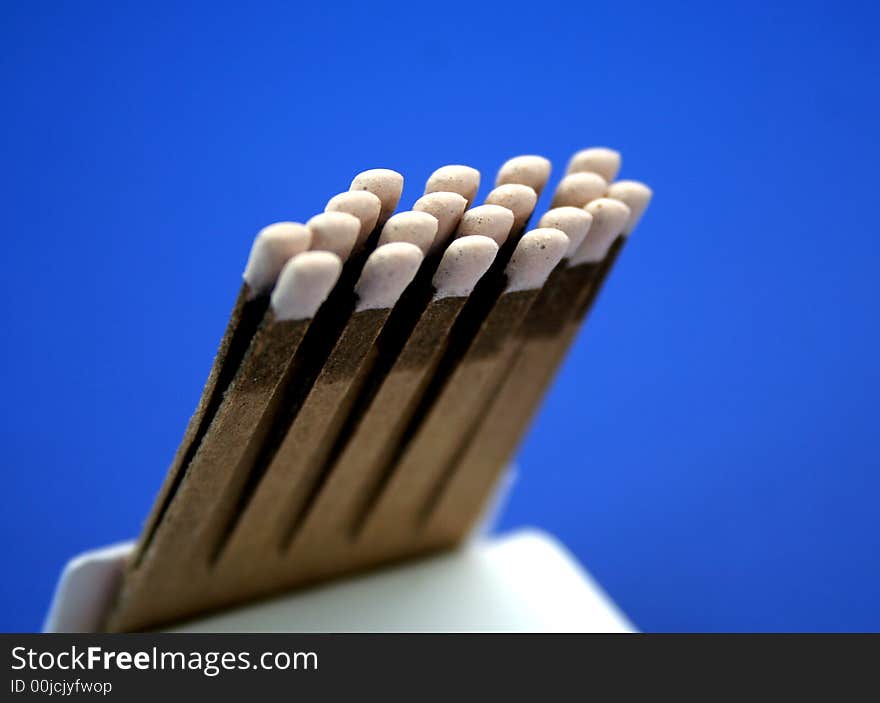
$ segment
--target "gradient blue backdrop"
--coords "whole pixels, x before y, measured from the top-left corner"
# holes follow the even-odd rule
[[[561,169],[573,150],[601,143],[624,151],[624,175],[650,182],[657,195],[521,452],[523,473],[500,526],[538,525],[556,534],[575,552],[639,626],[648,630],[880,630],[880,519],[878,515],[878,252],[878,13],[876,3],[509,3],[359,4],[298,7],[293,4],[171,4],[3,3],[0,33],[3,259],[2,291],[3,489],[0,493],[0,628],[38,629],[60,567],[75,552],[136,535],[192,410],[230,310],[253,233],[266,222],[309,217],[363,168],[387,166],[406,173],[404,205],[413,202],[430,170],[446,162],[469,163],[484,171],[484,193],[499,163],[517,153],[544,153]]]

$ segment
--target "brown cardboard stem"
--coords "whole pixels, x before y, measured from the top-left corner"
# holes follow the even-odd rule
[[[371,369],[374,361],[373,345],[389,314],[390,309],[358,311],[351,317],[294,419],[250,501],[246,506],[231,536],[222,561],[232,564],[252,561],[254,554],[262,554],[271,559],[276,555],[286,536],[295,526],[320,469],[353,400]]]
[[[621,236],[600,264],[583,264],[555,272],[532,309],[518,336],[519,348],[480,423],[472,432],[468,443],[459,456],[448,483],[426,509],[425,538],[428,542],[448,543],[458,541],[467,535],[482,512],[500,475],[508,465],[553,378],[596,299],[597,295],[614,264],[625,240]]]
[[[131,559],[136,564],[140,562],[178,489],[188,467],[205,436],[229,384],[232,380],[268,306],[268,295],[253,297],[247,284],[242,284],[197,407],[192,416],[148,518]]]
[[[343,443],[337,450],[337,459],[324,488],[291,545],[286,560],[292,570],[300,563],[309,563],[317,558],[324,562],[338,558],[348,550],[352,525],[362,511],[364,503],[381,477],[381,471],[389,453],[398,442],[445,349],[448,333],[465,304],[466,298],[450,297],[432,301],[427,307],[380,385],[365,388],[362,397],[364,407],[350,416],[351,425],[340,435]]]
[[[421,402],[425,410],[415,416],[409,442],[404,441],[397,452],[398,460],[392,462],[390,476],[363,525],[357,540],[385,550],[385,542],[411,541],[419,510],[443,475],[462,438],[476,421],[481,399],[493,388],[511,350],[507,342],[538,295],[538,289],[505,293],[499,297],[460,359],[454,362],[447,379],[435,380],[433,393],[430,388]]]
[[[290,373],[293,359],[310,325],[310,320],[275,322],[270,311],[253,339],[237,374],[230,386],[198,451],[142,560],[126,574],[117,608],[111,619],[114,629],[135,628],[160,612],[167,620],[174,614],[187,612],[178,593],[207,568],[207,547],[204,528],[215,515],[224,496],[234,495],[246,478],[241,469],[256,452],[269,428],[269,420],[277,410],[281,389],[291,382]]]

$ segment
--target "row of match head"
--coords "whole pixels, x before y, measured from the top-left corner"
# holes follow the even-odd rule
[[[283,268],[270,299],[276,320],[308,319],[313,317],[338,280],[343,262],[337,255],[327,251],[305,251],[293,257]],[[355,310],[392,309],[418,271],[424,256],[419,246],[409,242],[398,241],[381,245],[370,254],[354,287],[357,302]],[[470,235],[455,239],[445,251],[433,278],[434,299],[468,296],[493,262],[498,251],[498,245],[494,239],[481,235]],[[511,292],[539,289],[562,259],[569,246],[569,239],[563,231],[554,228],[542,227],[527,232],[519,241],[505,270],[507,282],[506,291]]]
[[[278,318],[310,317],[330,291],[350,253],[363,244],[378,224],[382,226],[377,248],[365,266],[356,290],[359,309],[386,307],[413,278],[424,256],[446,249],[434,279],[437,296],[466,295],[490,265],[498,248],[512,231],[522,230],[550,176],[550,161],[540,156],[521,156],[508,160],[498,172],[495,189],[487,196],[485,204],[469,209],[480,185],[480,172],[468,166],[452,165],[438,168],[428,180],[424,195],[415,202],[413,210],[392,215],[402,194],[403,176],[388,169],[374,169],[357,174],[348,191],[329,199],[325,211],[303,224],[289,222],[272,225],[259,232],[243,275],[253,296],[273,290],[272,304]],[[571,265],[602,260],[616,236],[630,234],[650,201],[651,190],[635,181],[606,182],[618,173],[620,156],[611,149],[595,148],[576,153],[553,196],[553,207],[538,222],[539,230],[553,230],[566,239],[561,257]],[[541,265],[526,266],[528,246],[537,236],[523,237],[523,249],[516,252],[508,271],[509,289],[525,289],[541,279]],[[545,244],[540,250],[550,262],[557,247]],[[563,241],[554,235],[552,245]]]

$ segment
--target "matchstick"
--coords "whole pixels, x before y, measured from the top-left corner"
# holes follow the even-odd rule
[[[609,186],[607,193],[608,197],[623,203],[630,209],[630,215],[626,224],[603,258],[593,286],[589,296],[581,302],[580,307],[576,314],[579,320],[578,324],[587,317],[622,251],[632,231],[636,228],[648,206],[653,195],[652,190],[646,185],[637,181],[626,180],[613,183]]]
[[[380,245],[369,257],[353,292],[353,311],[311,386],[297,404],[292,420],[276,448],[267,445],[251,473],[251,490],[243,494],[233,519],[238,521],[227,526],[228,544],[222,559],[227,570],[245,564],[256,554],[266,554],[268,559],[278,553],[286,537],[296,526],[315,486],[323,479],[321,468],[357,394],[372,370],[376,356],[374,345],[400,296],[413,279],[437,232],[437,219],[426,213],[409,211],[388,218],[380,237]]]
[[[414,211],[394,216],[388,220],[379,239],[380,243],[403,239],[417,242],[427,255],[415,279],[397,303],[376,343],[379,368],[370,367],[369,377],[372,384],[376,386],[407,340],[429,302],[432,289],[430,285],[431,278],[439,263],[443,245],[458,222],[467,200],[456,191],[468,193],[479,174],[473,169],[463,167],[452,170],[443,180],[444,186],[455,190],[448,192],[434,191],[425,195],[417,201]],[[285,529],[285,544],[296,531],[320,493],[332,467],[338,442],[331,441],[331,432],[322,445],[322,453],[329,455],[325,458],[311,460],[316,479],[303,501],[302,507],[288,506],[291,517]],[[355,401],[352,415],[356,416],[365,400]],[[432,223],[431,231],[433,242],[425,234],[426,223]],[[347,400],[346,409],[353,404]],[[505,216],[510,217],[511,213],[504,211]],[[297,450],[302,453],[301,443]]]
[[[415,543],[416,530],[423,507],[444,480],[460,443],[472,425],[477,422],[482,399],[494,388],[514,349],[508,341],[528,312],[549,275],[570,246],[567,236],[558,229],[540,228],[526,233],[520,240],[505,270],[504,284],[476,333],[460,328],[451,330],[449,345],[443,359],[392,453],[388,465],[387,478],[357,529],[357,541],[369,552],[392,555],[405,545]]]
[[[538,198],[536,190],[524,182],[532,183],[540,188],[544,186],[549,175],[549,162],[541,157],[529,156],[512,158],[503,164],[496,178],[496,182],[503,181],[488,194],[484,207],[495,206],[503,207],[514,213],[514,225],[505,240],[499,243],[499,251],[490,269],[480,282],[470,297],[464,318],[471,320],[471,330],[475,331],[497,297],[500,283],[504,280],[504,272],[512,254],[528,224]],[[523,183],[512,182],[514,179],[524,181]]]
[[[330,199],[325,206],[325,212],[342,212],[350,214],[358,218],[361,223],[361,226],[355,248],[362,247],[376,227],[382,207],[382,201],[373,193],[367,190],[357,190],[340,193]]]
[[[456,192],[433,192],[422,196],[413,204],[413,211],[429,213],[438,220],[438,230],[430,254],[442,253],[448,243],[450,237],[457,227],[467,207],[467,199]]]
[[[503,241],[513,222],[512,212],[497,206],[484,206],[466,212],[458,232],[479,232],[483,234],[464,234],[449,245],[433,278],[433,296],[386,373],[376,374],[361,395],[361,407],[355,409],[329,462],[332,466],[326,484],[293,539],[287,555],[293,577],[315,576],[325,570],[337,570],[351,567],[350,537],[363,512],[382,480],[388,457],[400,439],[447,347],[449,333],[477,283],[489,268],[498,251],[498,241]]]
[[[649,202],[650,190],[629,180],[607,186],[621,166],[618,152],[598,147],[574,154],[553,198],[553,207],[532,231],[523,234],[550,175],[551,163],[540,156],[519,156],[504,162],[484,205],[468,210],[481,184],[478,170],[451,164],[433,172],[412,211],[396,214],[404,177],[386,168],[363,171],[304,226],[284,222],[262,231],[249,258],[243,286],[206,387],[151,516],[107,625],[116,631],[151,627],[211,608],[453,544],[468,531],[515,447],[622,247]]]
[[[634,219],[630,208],[622,201],[606,198],[594,200],[584,209],[594,218],[589,232],[564,269],[556,273],[558,304],[551,301],[552,288],[547,290],[546,299],[556,310],[542,317],[537,306],[521,329],[519,351],[478,427],[463,450],[449,483],[434,499],[434,504],[428,508],[424,530],[426,543],[448,544],[464,539],[479,518],[501,474],[509,464],[545,393],[581,326],[612,246],[624,231],[631,231],[647,205],[648,193],[641,187],[627,186],[623,193],[639,214]],[[554,222],[552,209],[541,223]]]
[[[590,202],[605,195],[608,188],[607,182],[600,176],[591,172],[577,172],[565,176],[557,187],[551,204],[551,208],[566,206],[583,207]]]
[[[481,279],[469,299],[461,320],[457,323],[463,340],[470,334],[474,334],[494,304],[504,284],[506,267],[526,227],[538,199],[534,189],[522,184],[505,184],[494,189],[488,195],[486,204],[473,208],[465,213],[457,236],[480,232],[470,230],[469,227],[481,227],[482,213],[491,214],[491,218],[503,218],[502,212],[506,211],[513,215],[513,225],[498,242],[499,250],[489,270]]]
[[[306,519],[302,532],[325,538],[335,528],[346,537],[360,517],[360,512],[381,480],[382,458],[395,444],[418,400],[420,394],[428,384],[446,346],[448,333],[471,294],[470,287],[464,295],[461,283],[452,292],[449,282],[457,280],[453,273],[459,270],[471,275],[479,271],[472,281],[475,287],[486,271],[479,266],[484,260],[488,269],[513,227],[514,215],[509,209],[496,205],[481,205],[465,212],[458,226],[455,240],[445,252],[429,287],[429,298],[423,302],[415,300],[402,313],[413,316],[412,324],[388,325],[379,342],[380,354],[385,363],[374,370],[370,383],[361,396],[342,433],[340,442],[327,460],[328,484],[316,501],[311,520]],[[446,180],[447,187],[459,189],[462,183]],[[490,250],[485,242],[486,237],[495,244]],[[466,180],[473,170],[462,172]]]
[[[339,194],[330,200],[325,207],[325,212],[337,212],[351,214],[358,218],[360,226],[355,247],[351,255],[345,262],[339,281],[322,310],[321,317],[316,324],[317,331],[312,334],[307,346],[312,356],[316,359],[328,351],[340,332],[345,321],[346,306],[350,303],[352,288],[359,276],[366,259],[375,247],[382,228],[397,206],[402,192],[404,179],[402,175],[390,169],[380,168],[363,171],[356,175],[350,185],[349,195]],[[367,193],[379,199],[379,212],[374,221],[371,217],[375,211],[375,202],[362,193]],[[367,226],[372,222],[373,226],[370,232]]]
[[[439,487],[424,509],[424,539],[429,543],[445,544],[454,543],[469,532],[528,424],[533,409],[540,401],[555,370],[557,351],[567,320],[571,315],[579,297],[588,292],[598,266],[584,259],[584,252],[596,251],[595,240],[604,240],[606,248],[625,223],[629,210],[619,202],[598,200],[584,209],[566,206],[548,211],[539,222],[539,226],[554,226],[569,235],[571,245],[564,259],[553,272],[514,337],[515,352],[500,382],[482,408],[480,422],[475,425],[460,446],[458,455],[453,459],[447,485]]]
[[[132,556],[132,563],[139,563],[178,488],[188,466],[202,441],[226,391],[267,309],[270,293],[284,264],[292,257],[308,249],[312,235],[306,226],[291,222],[281,222],[266,227],[259,232],[251,249],[243,277],[243,282],[197,407],[190,421]]]
[[[331,211],[318,214],[309,219],[306,224],[312,236],[310,249],[316,251],[325,251],[336,254],[342,262],[347,262],[351,254],[356,249],[361,228],[361,221],[351,214],[339,211]]]
[[[525,155],[511,158],[502,165],[497,174],[495,183],[496,187],[508,184],[521,184],[531,187],[539,198],[549,179],[552,167],[550,161],[543,157],[535,155]]]
[[[440,224],[435,216],[426,212],[412,210],[394,214],[385,224],[380,235],[378,242],[380,246],[396,242],[406,242],[416,246],[425,257],[433,248]]]
[[[379,168],[364,171],[356,175],[352,181],[349,190],[354,191],[369,191],[378,197],[381,203],[380,211],[375,228],[381,228],[393,213],[399,202],[402,192],[404,180],[401,174],[390,169]]]
[[[591,223],[591,216],[579,208],[591,200],[601,195],[607,187],[605,180],[595,173],[582,173],[588,165],[599,163],[605,173],[611,173],[615,159],[619,166],[619,155],[609,150],[594,149],[581,151],[569,164],[569,175],[564,178],[555,191],[553,201],[557,207],[542,218],[539,227],[556,227],[569,236],[569,247],[564,257],[566,263],[561,263],[550,277],[522,325],[548,327],[553,325],[559,314],[572,304],[570,294],[577,290],[580,276],[567,274],[567,263],[582,242]],[[446,490],[446,483],[452,480],[457,472],[456,467],[475,437],[485,439],[477,432],[483,425],[479,419],[462,433],[457,448],[452,453],[446,468],[425,500],[419,513],[419,520],[425,521],[434,509],[434,505]],[[540,190],[549,176],[550,163],[540,157],[517,157],[504,164],[496,182],[520,181]],[[509,368],[498,372],[498,385],[486,391],[482,406],[484,410],[491,407],[493,398],[509,372]],[[510,342],[512,349],[518,350],[521,344],[517,333]],[[513,351],[508,367],[514,362],[518,351]]]
[[[538,196],[533,186],[539,190],[545,186],[550,172],[549,160],[535,156],[511,158],[499,171],[496,182],[501,183],[486,197],[486,204],[468,211],[462,221],[458,236],[479,232],[468,228],[483,226],[484,214],[494,219],[503,219],[505,210],[513,215],[513,226],[503,232],[503,238],[498,241],[500,250],[487,274],[483,277],[470,297],[461,318],[456,323],[459,329],[460,345],[464,345],[475,333],[497,300],[505,280],[505,268],[534,209]],[[393,467],[393,462],[378,470],[375,487],[365,493],[361,501],[361,507],[352,524],[352,530],[357,531],[371,506],[381,491]],[[462,189],[458,191],[472,199],[476,192],[478,183],[473,170],[466,167],[445,167],[436,171],[432,178],[437,178],[437,174],[457,173],[466,181],[466,174],[471,173],[470,190]],[[438,179],[447,187],[456,187],[447,179]],[[532,185],[515,182],[522,180]]]
[[[470,207],[479,188],[481,177],[478,170],[468,166],[460,165],[446,165],[435,170],[430,176],[427,181],[424,193],[428,194],[436,192],[453,192],[462,195],[467,201],[466,207]]]
[[[577,152],[570,160],[567,167],[566,174],[570,174],[582,172],[594,173],[603,178],[606,182],[610,183],[616,178],[621,166],[621,154],[615,150],[603,147],[593,147]]]
[[[347,296],[378,236],[380,225],[376,224],[365,241],[362,235],[369,225],[377,197],[380,207],[377,222],[382,220],[382,214],[393,212],[402,191],[403,178],[399,173],[386,169],[373,169],[359,174],[352,180],[350,195],[341,194],[329,202],[327,217],[314,219],[313,225],[345,223],[344,232],[337,230],[337,236],[345,240],[352,239],[352,245],[343,245],[344,250],[355,252],[345,263],[334,287],[309,327],[310,332],[291,349],[285,384],[271,406],[270,414],[258,426],[265,433],[278,425],[278,409],[285,409],[285,397],[296,391],[299,384],[339,332],[342,318],[340,309],[345,307]],[[179,582],[209,557],[218,532],[228,520],[229,511],[233,509],[248,475],[248,467],[253,459],[245,459],[242,466],[232,468],[236,480],[226,487],[219,480],[212,483],[214,490],[222,492],[222,499],[209,499],[196,490],[194,499],[182,500],[177,495],[191,472],[189,465],[180,471],[174,490],[164,502],[160,518],[148,535],[147,547],[152,545],[165,517],[174,507],[178,513],[187,515],[188,529],[178,530],[172,525],[162,531],[167,535],[163,546],[153,550],[152,577],[140,574],[140,581],[161,583],[163,570],[172,570],[168,580]],[[253,457],[266,437],[258,435],[251,438],[251,445],[241,447],[243,457]],[[192,568],[180,567],[181,556],[193,550],[197,553],[186,558],[193,562]],[[191,527],[196,523],[194,515],[202,515],[204,523],[198,531]],[[200,510],[178,504],[201,500]],[[328,232],[323,238],[322,246],[332,243],[333,237]],[[194,464],[199,455],[196,451],[189,463]],[[129,572],[126,581],[135,581]],[[248,433],[241,431],[239,437],[244,438]],[[139,559],[133,563],[136,569],[140,563]]]
[[[515,183],[508,183],[496,187],[487,195],[485,203],[503,206],[511,210],[515,218],[513,231],[516,232],[524,230],[534,210],[537,200],[537,195],[534,189],[527,185]]]
[[[484,204],[466,210],[462,217],[455,235],[456,239],[473,235],[478,235],[491,238],[499,247],[503,246],[513,230],[515,219],[514,213],[508,208],[492,204]]]
[[[342,267],[341,258],[330,252],[308,251],[296,255],[286,263],[271,294],[270,305],[200,447],[138,568],[127,573],[117,602],[108,624],[111,630],[140,629],[182,616],[199,607],[204,573],[207,567],[201,535],[205,525],[222,506],[221,501],[243,478],[237,468],[259,447],[284,386],[289,384],[295,353],[305,337],[311,323],[339,277]]]
[[[545,388],[541,364],[554,335],[561,332],[563,322],[570,313],[572,304],[580,288],[585,287],[583,267],[570,265],[572,257],[578,252],[593,222],[593,217],[587,210],[567,206],[548,211],[540,219],[537,226],[558,229],[568,237],[569,245],[562,259],[550,275],[510,342],[513,350],[496,386],[487,392],[477,412],[478,420],[464,432],[455,454],[448,464],[450,468],[425,501],[420,512],[420,521],[425,522],[433,512],[436,504],[447,490],[447,484],[461,479],[458,473],[467,473],[468,487],[482,487],[478,472],[491,473],[495,468],[494,456],[505,451],[507,443],[517,441],[509,427],[517,416],[517,408],[524,403],[528,403],[533,395],[542,396]],[[511,407],[493,404],[498,393],[508,385],[514,388]],[[449,542],[448,535],[448,530],[429,537],[426,541]],[[467,499],[474,503],[477,497],[468,495]]]

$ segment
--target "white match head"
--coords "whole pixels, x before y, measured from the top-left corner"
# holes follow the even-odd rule
[[[361,227],[360,219],[351,214],[343,212],[325,212],[314,216],[308,221],[307,225],[312,234],[310,250],[327,251],[334,253],[343,261],[347,260],[358,240]]]
[[[518,229],[524,227],[532,213],[537,201],[537,195],[534,189],[528,186],[520,184],[506,184],[497,187],[490,192],[486,198],[486,203],[506,207],[514,213],[515,221],[514,228]]]
[[[462,165],[447,165],[439,168],[433,172],[426,183],[425,194],[436,192],[453,192],[462,195],[467,201],[468,207],[473,201],[480,186],[480,172],[474,168]]]
[[[566,174],[581,173],[596,173],[607,182],[611,182],[617,175],[621,166],[621,156],[618,151],[603,147],[595,147],[578,151],[569,161]]]
[[[491,238],[500,246],[505,242],[514,224],[514,213],[508,208],[498,205],[487,204],[475,207],[466,211],[462,217],[455,236],[458,238],[470,235],[483,235]]]
[[[444,245],[457,227],[467,206],[467,201],[462,195],[452,192],[435,192],[424,195],[416,201],[413,207],[413,211],[425,212],[435,217],[439,223],[433,247],[436,250]]]
[[[305,225],[292,222],[279,222],[263,228],[257,235],[251,249],[243,276],[244,281],[250,290],[250,297],[268,293],[274,285],[285,263],[292,257],[308,249],[311,241],[311,233]]]
[[[432,284],[435,290],[434,299],[450,297],[466,297],[472,292],[477,283],[492,264],[498,251],[498,245],[492,238],[479,235],[471,235],[457,239],[451,243],[444,253],[433,279]]]
[[[381,202],[376,195],[366,190],[359,190],[355,191],[346,191],[335,196],[328,201],[325,207],[325,212],[343,212],[357,217],[360,222],[360,230],[357,245],[362,244],[374,229],[378,220],[381,209]]]
[[[648,206],[653,194],[652,190],[644,184],[636,181],[626,180],[611,184],[608,189],[607,196],[625,203],[629,208],[631,212],[629,220],[623,230],[623,234],[628,235],[635,229]]]
[[[402,174],[389,169],[379,168],[364,171],[355,176],[350,185],[350,191],[357,191],[364,190],[372,193],[378,197],[381,203],[381,207],[378,222],[380,224],[385,222],[395,210],[402,194],[404,180]]]
[[[564,258],[570,258],[579,248],[590,230],[593,220],[592,214],[584,209],[567,206],[552,209],[545,213],[538,222],[538,227],[545,228],[553,228],[561,231],[569,238],[569,247]]]
[[[430,250],[435,240],[438,228],[438,221],[434,216],[425,212],[411,211],[394,214],[384,225],[377,244],[382,245],[393,242],[408,242],[415,245],[426,255]]]
[[[614,241],[622,232],[630,217],[630,210],[623,202],[607,198],[600,198],[587,205],[585,211],[593,215],[593,223],[586,238],[574,254],[569,258],[569,265],[576,265],[584,263],[595,263],[604,259]]]
[[[561,260],[570,245],[568,239],[562,231],[552,228],[539,228],[527,232],[519,241],[505,270],[507,281],[505,292],[510,292],[539,289],[543,286],[547,278]]]
[[[505,162],[499,170],[496,179],[495,186],[510,184],[521,184],[531,187],[539,196],[546,184],[551,174],[551,162],[546,158],[535,155],[525,155],[512,158]]]
[[[390,309],[395,305],[400,296],[413,279],[423,259],[423,254],[419,247],[409,242],[393,242],[380,246],[371,253],[364,265],[361,275],[354,289],[357,296],[356,311],[375,309]]]
[[[299,254],[288,261],[280,273],[277,284],[271,295],[270,303],[277,321],[312,319],[338,280],[342,267],[342,261],[336,254],[324,251],[308,251]]]
[[[551,207],[571,206],[576,207],[583,207],[590,202],[605,195],[608,185],[602,177],[594,173],[574,173],[564,177],[558,185],[552,201]]]

